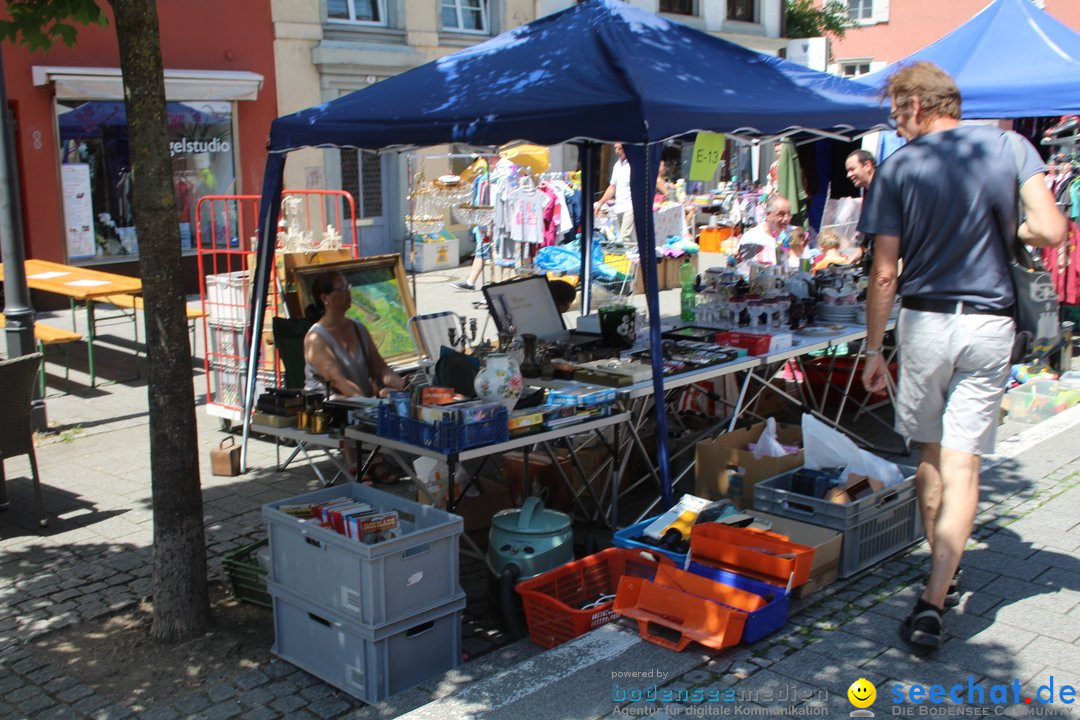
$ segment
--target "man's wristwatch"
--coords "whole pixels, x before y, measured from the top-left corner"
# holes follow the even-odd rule
[[[877,356],[882,355],[882,348],[872,349],[868,348],[864,350],[864,355],[868,357]]]

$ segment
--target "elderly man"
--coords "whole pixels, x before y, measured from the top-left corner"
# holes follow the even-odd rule
[[[856,188],[864,192],[870,185],[873,179],[876,167],[875,156],[866,150],[858,150],[848,155],[845,162],[846,175]]]
[[[740,262],[755,262],[768,265],[777,264],[777,239],[782,232],[788,228],[792,215],[789,200],[781,195],[773,195],[767,199],[765,207],[766,214],[763,222],[747,231],[741,236],[738,246],[738,258]]]
[[[998,411],[1008,375],[1015,326],[1012,317],[1014,294],[1002,231],[1015,226],[1017,185],[1026,216],[1018,234],[1028,245],[1053,246],[1064,241],[1067,224],[1043,182],[1043,164],[1034,149],[1020,137],[989,126],[960,126],[961,96],[953,78],[932,63],[920,62],[897,71],[887,79],[885,88],[897,131],[908,142],[877,170],[858,228],[875,236],[867,315],[867,357],[862,380],[868,391],[881,393],[887,383],[887,370],[881,354],[886,322],[897,290],[903,298],[898,327],[901,369],[896,405],[896,430],[921,447],[915,484],[932,557],[927,585],[911,614],[900,624],[901,638],[917,646],[934,649],[942,643],[944,607],[959,603],[958,567],[978,506],[980,456],[992,452]],[[897,269],[900,258],[905,263],[899,281]]]

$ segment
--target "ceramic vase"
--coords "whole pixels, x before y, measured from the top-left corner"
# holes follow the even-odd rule
[[[522,375],[516,362],[505,353],[493,353],[488,355],[484,366],[476,376],[474,386],[478,397],[486,402],[498,402],[504,405],[508,411],[512,411],[522,391],[523,386]]]

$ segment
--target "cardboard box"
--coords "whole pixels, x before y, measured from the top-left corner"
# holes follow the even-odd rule
[[[458,267],[460,262],[458,238],[448,235],[436,242],[415,242],[415,268],[416,272],[423,272]],[[411,262],[410,253],[406,252],[405,261],[408,268]]]
[[[843,538],[841,532],[758,511],[752,510],[747,513],[756,518],[771,523],[773,531],[786,536],[793,542],[813,547],[815,551],[808,582],[792,590],[793,599],[802,599],[834,582],[838,576],[839,564]]]
[[[696,275],[698,271],[698,254],[694,253],[677,257],[664,257],[662,265],[665,278],[662,282],[662,289],[681,289],[681,285],[679,275],[684,260],[688,257]]]
[[[479,491],[478,495],[467,495],[459,501],[453,512],[463,518],[463,528],[465,532],[483,531],[491,526],[491,518],[497,512],[504,509],[515,507],[512,496],[508,489],[499,483],[484,477],[477,477],[473,487]],[[423,493],[417,493],[417,502],[426,505],[431,504]],[[455,486],[456,492],[461,493],[461,485]]]
[[[665,266],[665,259],[658,259],[656,267],[658,286],[658,291],[668,290]],[[634,294],[644,294],[644,268],[639,265],[637,269],[634,292]]]
[[[698,442],[695,455],[696,471],[695,495],[710,499],[730,498],[739,508],[750,508],[753,504],[753,488],[756,483],[802,466],[804,462],[804,455],[802,450],[794,454],[781,457],[763,457],[757,460],[748,448],[749,444],[757,441],[764,430],[766,423],[758,423],[750,428],[722,434],[714,439]],[[803,446],[800,426],[777,424],[778,438],[782,444]]]

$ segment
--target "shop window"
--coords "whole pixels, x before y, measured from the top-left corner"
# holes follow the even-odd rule
[[[327,19],[334,21],[377,24],[386,24],[386,14],[383,0],[327,0]]]
[[[488,5],[487,0],[441,0],[442,27],[444,30],[465,32],[487,33],[489,25],[488,18]]]
[[[727,19],[730,20],[754,23],[758,22],[757,15],[757,0],[728,0],[727,9]]]
[[[697,14],[695,0],[660,0],[659,5],[660,12],[693,16]]]
[[[68,261],[94,258],[133,259],[138,253],[128,132],[125,104],[119,101],[82,101],[57,100],[57,121],[61,152],[61,174]],[[206,195],[237,193],[233,131],[233,107],[231,102],[167,102],[166,107],[176,205],[179,218],[182,250],[193,250],[200,234],[196,214],[197,200]],[[200,218],[202,243],[215,238],[221,243],[236,242],[235,232],[227,226],[228,220],[208,213]]]
[[[381,160],[379,154],[369,151],[358,151],[342,150],[340,156],[342,189],[352,194],[357,201],[357,212],[360,219],[371,219],[383,216]]]

